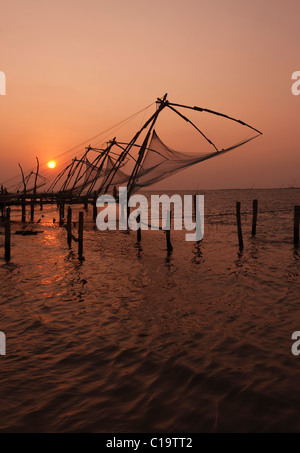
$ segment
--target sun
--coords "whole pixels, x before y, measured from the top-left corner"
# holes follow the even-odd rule
[[[55,161],[49,161],[47,165],[49,169],[54,169],[56,166],[57,165]]]

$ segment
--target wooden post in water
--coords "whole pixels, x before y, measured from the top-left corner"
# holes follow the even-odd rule
[[[127,206],[127,232],[130,232],[129,223],[129,219],[131,211],[129,206]]]
[[[295,206],[294,217],[294,242],[295,246],[299,246],[299,237],[300,219],[300,206]]]
[[[96,222],[97,216],[97,193],[95,190],[93,198],[93,221]]]
[[[137,242],[141,242],[142,238],[141,230],[141,226],[139,226],[137,230]],[[140,223],[141,221],[141,215],[139,214],[136,219],[137,223]]]
[[[68,247],[71,248],[72,244],[72,210],[70,206],[68,207],[67,222],[67,239]]]
[[[41,195],[40,200],[40,210],[43,211],[43,198]]]
[[[63,224],[65,213],[65,207],[64,202],[61,201],[59,205],[59,226],[62,226]]]
[[[4,219],[5,213],[5,204],[3,203],[1,203],[1,215],[2,219]]]
[[[252,236],[256,236],[257,227],[258,209],[258,200],[254,200],[253,203],[253,213],[252,230]]]
[[[30,220],[33,224],[34,220],[34,216],[35,200],[34,198],[31,198],[31,209]]]
[[[84,258],[83,257],[83,237],[84,219],[84,214],[83,212],[79,212],[79,216],[78,231],[78,254],[80,259]]]
[[[167,250],[168,252],[172,252],[173,251],[173,247],[171,241],[171,211],[168,211],[167,214],[167,226],[169,226],[169,229],[166,230],[166,234]]]
[[[84,208],[87,212],[88,210],[88,198],[86,197],[84,201]]]
[[[241,251],[244,247],[244,245],[242,232],[241,215],[241,203],[237,201],[236,206],[237,223],[238,233],[239,244]]]
[[[1,202],[1,215],[2,219],[4,219],[6,210],[6,207],[4,202]],[[4,195],[4,188],[2,184],[1,187],[1,195]]]
[[[24,195],[21,200],[22,212],[22,223],[25,223],[26,221],[26,199]]]
[[[59,226],[61,227],[63,223],[62,218],[62,208],[61,203],[58,204],[59,212]]]
[[[11,232],[10,219],[11,209],[9,208],[8,207],[6,211],[5,228],[5,259],[6,261],[10,261],[11,257]]]
[[[197,196],[196,193],[193,197],[194,211],[194,221],[196,221],[197,217]]]

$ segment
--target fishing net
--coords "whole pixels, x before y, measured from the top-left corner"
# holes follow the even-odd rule
[[[242,121],[214,111],[197,107],[192,107],[171,103],[164,96],[163,100],[159,99],[157,103],[157,110],[144,124],[129,143],[118,142],[114,139],[107,143],[107,149],[88,148],[80,160],[74,159],[72,164],[63,171],[52,185],[52,188],[57,186],[58,181],[65,179],[60,191],[66,193],[89,196],[94,190],[99,194],[113,191],[115,186],[127,186],[129,194],[147,186],[157,183],[187,168],[209,159],[223,154],[247,143],[259,136],[261,132]],[[193,154],[176,151],[168,147],[159,137],[154,128],[159,114],[166,107],[188,123],[204,138],[209,145],[208,150]],[[225,149],[219,149],[203,132],[195,123],[178,111],[176,107],[192,110],[198,112],[205,112],[215,116],[222,117],[241,125],[256,132],[255,135]],[[138,155],[135,159],[132,154],[137,146],[139,150]],[[94,159],[89,159],[94,151],[100,154]],[[138,145],[138,141],[142,138],[144,133],[143,145]]]
[[[197,154],[191,155],[173,150],[164,144],[155,131],[154,131],[148,148],[141,166],[139,170],[133,187],[133,192],[140,188],[154,184],[186,168],[213,157],[223,154],[240,146],[254,139],[255,137],[249,138],[232,146],[229,148],[214,152],[204,152]]]
[[[94,191],[100,192],[107,177],[115,171],[115,172],[115,174],[111,181],[110,186],[117,186],[128,183],[129,175],[125,173],[121,170],[122,166],[115,170],[115,161],[112,157],[108,155],[103,160],[98,162],[97,165],[90,163],[87,159],[85,162],[86,166],[85,170],[74,184],[74,176],[73,179],[73,185],[69,190],[73,193],[77,195],[85,195],[89,194]]]
[[[126,164],[122,165],[117,169],[116,170],[114,175],[112,179],[111,178],[110,186],[119,186],[123,184],[125,184],[126,185],[129,179],[130,175],[121,170],[121,169]],[[108,164],[106,168],[106,175],[109,175],[115,168],[115,163],[108,155]]]

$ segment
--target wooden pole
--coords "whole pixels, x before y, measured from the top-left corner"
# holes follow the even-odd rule
[[[24,189],[24,193],[26,196],[26,182],[22,166],[19,164],[18,164],[20,168],[22,176],[23,183]]]
[[[127,232],[130,232],[129,223],[129,219],[131,211],[130,207],[128,205],[127,207]]]
[[[169,225],[169,229],[166,230],[166,234],[167,250],[168,252],[172,252],[173,251],[173,247],[171,241],[171,211],[168,211],[167,214],[167,224]]]
[[[252,230],[252,236],[256,236],[257,227],[258,209],[258,200],[254,200],[253,203],[253,213]]]
[[[238,233],[239,244],[241,251],[244,247],[244,245],[242,232],[241,215],[241,203],[237,201],[236,206],[237,223]]]
[[[68,247],[71,248],[72,244],[72,210],[70,206],[68,207],[67,222],[67,239]]]
[[[294,215],[294,242],[295,246],[299,246],[299,237],[300,219],[300,206],[295,206]]]
[[[40,210],[43,211],[43,198],[41,195],[40,200]]]
[[[5,214],[5,204],[3,203],[1,203],[1,217],[4,218]]]
[[[5,216],[5,203],[1,202],[1,216],[3,220]],[[1,187],[1,195],[4,195],[4,188],[2,184]]]
[[[34,195],[36,195],[37,187],[37,181],[39,174],[39,161],[38,157],[36,157],[37,163],[37,168],[35,176],[34,192],[33,190]]]
[[[96,222],[97,216],[97,193],[95,190],[93,198],[93,221]]]
[[[88,198],[85,198],[84,204],[84,208],[87,212],[88,210]]]
[[[24,195],[21,200],[22,212],[22,223],[25,223],[26,221],[26,200]]]
[[[59,226],[62,226],[62,209],[61,204],[60,202],[58,206],[59,210]]]
[[[65,211],[65,207],[64,202],[60,202],[59,207],[59,226],[62,226],[63,224],[64,216],[65,212],[63,211]]]
[[[6,261],[10,261],[11,257],[11,232],[10,219],[11,209],[9,208],[8,207],[6,211],[5,228],[5,259]]]
[[[33,197],[31,200],[31,210],[30,219],[33,224],[34,221],[34,217],[35,201]]]
[[[83,237],[84,219],[84,214],[83,212],[79,212],[79,216],[78,231],[78,254],[80,259],[82,259],[83,255]]]
[[[137,230],[137,242],[141,242],[142,238],[141,231],[141,226],[139,226]],[[136,219],[137,223],[140,223],[141,219],[141,215],[139,214]]]

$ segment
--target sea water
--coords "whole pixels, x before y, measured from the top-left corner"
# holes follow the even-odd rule
[[[12,260],[8,265],[1,257],[0,330],[6,335],[6,356],[0,356],[0,432],[88,431],[93,432],[200,432],[300,431],[299,407],[300,401],[299,372],[300,360],[291,353],[292,333],[300,330],[300,255],[293,245],[293,211],[296,204],[300,205],[300,190],[204,191],[206,212],[204,240],[198,244],[185,242],[184,231],[170,232],[174,253],[167,253],[165,233],[161,231],[142,231],[142,243],[136,244],[136,234],[116,231],[101,232],[94,228],[90,211],[85,221],[84,242],[85,261],[78,261],[75,243],[71,252],[67,246],[66,231],[52,221],[59,216],[54,207],[45,207],[43,213],[36,209],[36,220],[42,220],[35,228],[43,233],[27,237],[12,235]],[[239,251],[235,215],[235,201],[242,202],[242,222],[245,246],[244,251]],[[256,239],[251,237],[252,199],[259,199],[259,213]],[[14,211],[11,217],[17,222],[21,219],[21,213]],[[13,223],[12,232],[21,228],[20,223]],[[72,218],[77,219],[79,210],[74,210]],[[4,237],[0,235],[0,246],[4,244]]]

